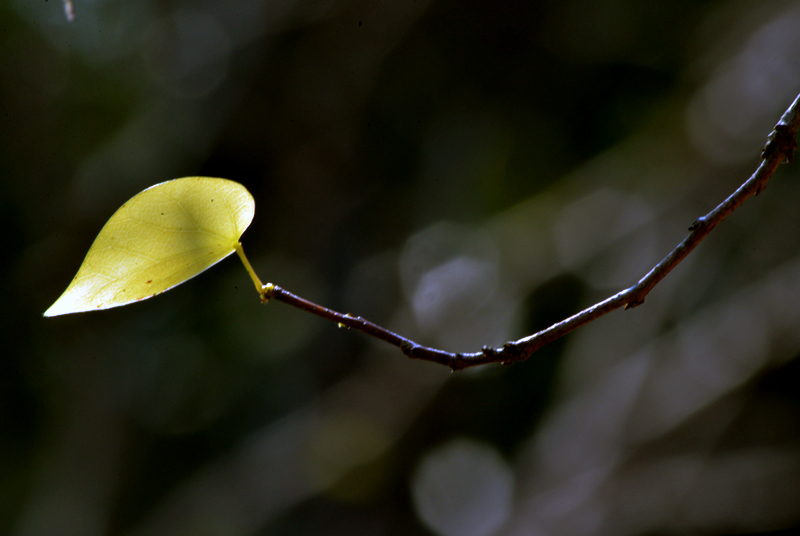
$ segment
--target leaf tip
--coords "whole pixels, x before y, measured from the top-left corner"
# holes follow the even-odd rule
[[[68,295],[68,292],[66,292],[53,303],[43,314],[44,317],[51,317],[63,315],[71,313],[78,312],[75,308],[74,304],[64,300],[64,297]]]
[[[63,311],[60,311],[58,307],[57,308],[58,302],[55,302],[51,307],[46,310],[43,314],[44,317],[49,317],[58,316],[63,314],[67,314]]]

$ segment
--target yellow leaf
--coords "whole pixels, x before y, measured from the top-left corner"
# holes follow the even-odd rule
[[[64,293],[43,315],[50,316],[121,306],[157,295],[195,276],[234,252],[241,235],[253,219],[255,202],[249,192],[240,184],[226,179],[202,177],[187,177],[155,185],[134,196],[113,215],[96,238],[77,274]]]

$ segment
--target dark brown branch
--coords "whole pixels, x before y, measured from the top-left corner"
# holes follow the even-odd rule
[[[763,190],[779,165],[785,161],[791,162],[797,145],[795,135],[800,125],[800,96],[799,94],[772,131],[762,152],[762,161],[754,174],[727,199],[708,214],[696,220],[689,228],[690,234],[671,252],[635,285],[612,296],[540,332],[513,342],[507,342],[500,348],[485,347],[478,353],[452,353],[422,346],[362,318],[340,313],[317,305],[274,285],[266,285],[262,294],[264,301],[276,299],[340,324],[346,327],[356,329],[399,347],[408,357],[443,364],[455,371],[474,366],[496,363],[511,364],[525,360],[535,351],[579,327],[621,307],[627,309],[641,305],[650,291],[690,253],[715,227],[753,195],[757,195]]]

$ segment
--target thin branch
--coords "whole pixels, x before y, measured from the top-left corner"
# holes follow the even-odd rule
[[[542,331],[516,341],[506,343],[500,348],[485,347],[478,353],[453,353],[423,346],[379,326],[362,318],[340,313],[315,304],[272,284],[263,285],[261,292],[262,301],[266,303],[270,299],[275,299],[337,323],[341,326],[358,330],[399,347],[408,357],[443,364],[455,371],[475,366],[494,363],[511,364],[525,360],[538,349],[583,325],[621,307],[627,309],[641,305],[651,290],[689,254],[715,227],[753,195],[757,195],[764,189],[779,165],[785,161],[791,162],[797,145],[795,135],[800,125],[800,96],[799,94],[772,131],[762,152],[762,161],[754,174],[727,199],[708,214],[696,220],[689,228],[690,234],[671,252],[635,285],[612,296]]]

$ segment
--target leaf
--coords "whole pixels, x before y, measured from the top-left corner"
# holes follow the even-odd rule
[[[241,184],[226,179],[202,177],[187,177],[154,185],[135,196],[117,210],[97,236],[77,274],[64,293],[43,315],[50,316],[121,306],[157,295],[197,275],[234,252],[239,239],[254,217],[255,201]]]

